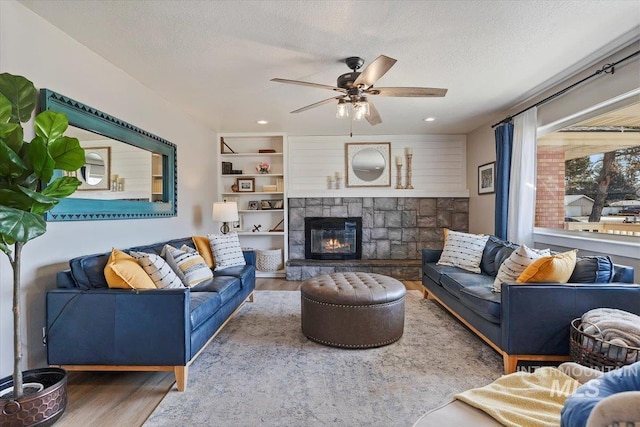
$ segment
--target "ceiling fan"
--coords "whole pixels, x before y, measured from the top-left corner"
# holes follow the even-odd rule
[[[327,89],[340,92],[340,95],[323,100],[290,112],[298,113],[338,100],[337,117],[349,117],[348,103],[353,106],[354,121],[365,119],[372,125],[376,125],[382,122],[380,115],[369,96],[406,97],[444,97],[448,89],[416,87],[373,87],[374,83],[379,79],[398,61],[384,55],[380,55],[361,72],[357,71],[364,65],[364,59],[359,57],[349,57],[343,60],[352,71],[341,75],[337,78],[337,86],[332,86],[301,81],[275,78],[270,81]]]

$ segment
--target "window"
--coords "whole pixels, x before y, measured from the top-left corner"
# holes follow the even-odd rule
[[[537,144],[536,228],[559,229],[576,232],[590,232],[591,238],[605,238],[602,234],[631,236],[640,241],[640,103],[575,124],[539,138]]]

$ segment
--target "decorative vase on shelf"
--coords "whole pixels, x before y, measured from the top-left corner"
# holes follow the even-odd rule
[[[256,167],[256,171],[261,174],[266,174],[270,172],[271,168],[269,164],[265,162],[260,162]]]

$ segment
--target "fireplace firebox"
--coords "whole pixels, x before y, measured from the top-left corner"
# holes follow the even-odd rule
[[[321,217],[305,217],[305,259],[311,259],[334,260],[357,259],[361,259],[362,255],[362,219],[359,217],[337,218]]]

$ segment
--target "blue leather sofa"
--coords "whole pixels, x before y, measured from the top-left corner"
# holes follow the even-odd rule
[[[103,274],[110,253],[89,255],[71,259],[70,269],[57,273],[57,289],[48,291],[46,299],[47,349],[48,364],[61,366],[68,370],[141,371],[174,371],[177,388],[183,392],[186,388],[189,365],[246,301],[252,301],[255,284],[255,257],[253,251],[244,251],[247,264],[214,272],[214,277],[191,288],[147,290],[109,289]],[[133,248],[129,250],[160,254],[165,243],[179,248],[184,244],[194,247],[190,237]]]
[[[640,285],[633,284],[634,268],[613,264],[609,257],[591,257],[579,258],[568,284],[540,283],[525,284],[503,283],[500,293],[492,292],[492,285],[501,264],[518,246],[491,236],[484,249],[480,267],[482,272],[478,274],[454,267],[436,264],[442,254],[441,250],[422,249],[422,282],[425,288],[425,298],[434,299],[503,356],[505,373],[513,373],[519,360],[540,361],[558,361],[569,360],[569,338],[570,322],[592,308],[609,307],[640,314]]]

